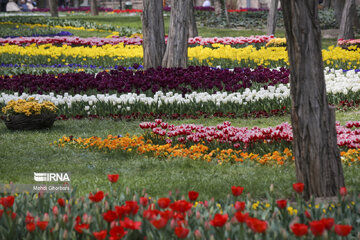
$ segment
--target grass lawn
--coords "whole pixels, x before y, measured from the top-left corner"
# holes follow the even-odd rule
[[[69,120],[56,122],[51,130],[35,131],[8,131],[4,124],[0,124],[0,183],[12,182],[17,183],[33,183],[33,172],[71,172],[71,186],[77,186],[81,195],[97,189],[108,190],[109,184],[105,174],[120,173],[120,183],[123,188],[127,187],[138,192],[145,188],[150,195],[161,197],[167,195],[168,191],[177,189],[184,193],[191,189],[200,192],[201,199],[211,198],[222,199],[229,193],[231,185],[241,185],[256,198],[264,198],[272,183],[275,187],[275,194],[278,198],[285,197],[291,197],[293,193],[291,185],[295,180],[295,166],[256,166],[248,164],[229,164],[219,165],[186,159],[163,160],[133,155],[129,157],[116,152],[108,153],[94,152],[67,147],[63,148],[49,145],[63,136],[86,137],[94,136],[105,137],[109,134],[115,135],[128,133],[133,134],[141,134],[142,130],[138,127],[139,121],[128,122],[109,120]],[[290,121],[289,116],[282,117],[255,119],[234,119],[230,120],[234,126],[245,126],[249,127],[256,126],[263,127],[274,126],[285,121]],[[345,177],[347,186],[350,191],[360,191],[360,177],[358,173],[359,167],[353,166],[344,168]],[[209,119],[169,121],[174,124],[191,123],[210,125],[214,125],[230,119],[216,119]],[[337,119],[343,123],[349,120],[359,120],[360,112],[337,113]]]
[[[114,26],[126,26],[134,28],[141,29],[142,27],[140,16],[122,16],[114,14],[103,14],[97,17],[89,16],[68,16],[64,18],[71,19],[78,19],[91,22],[95,22],[101,24],[110,24]],[[219,28],[215,28],[203,27],[198,24],[198,30],[199,36],[206,37],[238,37],[242,36],[247,37],[255,35],[266,35],[266,29],[241,29]],[[82,37],[91,37],[95,36],[100,37],[104,37],[109,35],[109,33],[97,32],[78,31],[74,30],[70,30],[74,35]],[[322,48],[325,49],[332,45],[336,45],[337,39],[335,38],[322,38]],[[275,35],[277,37],[285,37],[285,29],[277,29]],[[164,17],[165,28],[165,32],[168,33],[169,23],[169,15]]]

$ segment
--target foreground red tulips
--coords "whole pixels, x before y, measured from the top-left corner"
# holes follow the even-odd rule
[[[280,236],[285,236],[289,239],[305,236],[309,239],[313,239],[325,236],[329,239],[335,239],[339,236],[351,239],[356,239],[359,228],[357,215],[360,209],[359,196],[353,197],[349,193],[340,195],[338,203],[319,204],[304,202],[299,196],[304,190],[304,184],[296,182],[293,186],[296,202],[284,199],[278,200],[272,199],[270,194],[264,203],[249,198],[249,194],[244,194],[244,187],[236,186],[229,187],[229,196],[225,201],[217,202],[213,200],[195,202],[202,195],[195,191],[188,191],[187,196],[189,201],[185,200],[186,196],[175,197],[171,195],[157,199],[149,197],[145,194],[141,196],[128,193],[119,193],[112,190],[109,194],[102,191],[90,193],[88,197],[73,198],[69,195],[55,196],[48,194],[29,195],[23,194],[0,197],[0,235],[6,239],[38,239],[40,235],[42,239],[94,239],[98,240],[111,239],[252,239],[276,239]],[[119,178],[115,173],[115,178],[108,176],[109,185],[114,186]]]

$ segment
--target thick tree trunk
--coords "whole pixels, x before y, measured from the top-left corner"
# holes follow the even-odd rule
[[[79,0],[74,0],[74,7],[77,8],[78,8],[80,4],[79,5]]]
[[[267,35],[273,35],[275,34],[276,24],[277,12],[278,4],[279,0],[271,0],[270,5],[269,13],[267,21]]]
[[[198,30],[196,24],[195,14],[194,5],[194,1],[192,0],[190,0],[190,15],[188,19],[189,21],[189,37],[193,38],[197,36],[198,36]]]
[[[188,45],[188,20],[190,9],[190,0],[171,0],[171,10],[169,31],[167,44],[165,54],[162,62],[162,66],[167,68],[182,67],[184,68],[187,67],[187,61],[188,53],[187,49]]]
[[[49,0],[48,3],[49,1],[50,14],[51,12],[51,17],[58,17],[58,12],[57,1],[55,0]]]
[[[317,1],[311,0],[293,1],[281,0],[284,18],[291,74],[290,88],[291,92],[292,110],[291,114],[293,133],[293,152],[295,159],[297,181],[305,183],[304,198],[308,200],[311,195],[317,197],[324,197],[335,196],[338,192],[340,187],[344,187],[344,180],[339,151],[337,144],[337,138],[335,124],[335,112],[334,108],[329,106],[326,93],[321,48],[321,36],[318,18],[318,5]]]
[[[352,39],[354,38],[353,23],[353,19],[355,13],[356,15],[356,12],[353,12],[352,9],[356,10],[355,9],[355,4],[354,0],[346,0],[346,2],[343,11],[340,26],[339,34],[338,39]]]
[[[143,0],[142,28],[143,36],[143,53],[144,69],[155,68],[161,66],[163,57],[165,52],[165,40],[164,38],[165,34],[164,30],[163,9],[163,4],[162,0]]]
[[[97,16],[99,14],[98,11],[97,4],[96,0],[90,0],[91,15],[93,16]]]
[[[339,27],[341,22],[342,16],[342,15],[345,3],[345,0],[335,0],[334,3],[334,12],[336,21],[339,25]]]

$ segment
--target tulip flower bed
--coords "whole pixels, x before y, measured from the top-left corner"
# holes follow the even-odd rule
[[[59,109],[59,113],[68,117],[72,116],[85,115],[107,116],[111,114],[120,117],[132,115],[129,118],[145,116],[158,116],[163,114],[178,117],[185,115],[189,116],[199,114],[205,116],[222,114],[228,116],[262,115],[266,116],[287,113],[290,106],[290,93],[289,84],[282,84],[288,81],[288,69],[272,70],[260,67],[254,70],[237,68],[233,70],[210,69],[206,67],[190,67],[186,69],[154,69],[146,71],[119,70],[100,73],[96,75],[82,73],[74,74],[5,76],[0,77],[0,88],[2,92],[0,98],[0,106],[7,104],[10,100],[25,99],[32,97],[40,101],[52,101]],[[353,70],[349,71],[325,69],[327,90],[330,103],[342,108],[354,107],[359,103],[360,73]]]
[[[67,45],[57,46],[50,44],[37,45],[33,44],[28,46],[8,45],[0,46],[0,62],[7,64],[60,64],[65,63],[72,64],[112,66],[118,65],[131,66],[135,63],[142,63],[143,51],[142,46],[121,44],[115,45],[91,46],[80,46],[72,47]],[[257,49],[251,45],[241,48],[237,48],[222,44],[212,44],[212,48],[205,46],[200,46],[190,47],[188,50],[189,65],[223,66],[223,68],[246,67],[255,68],[260,65],[273,68],[288,66],[288,56],[285,47],[273,47]],[[350,51],[337,47],[331,47],[327,50],[322,50],[323,55],[324,65],[338,69],[355,69],[360,68],[360,52],[356,51]]]
[[[0,39],[3,40],[9,40],[14,38],[23,37],[43,37],[52,36],[50,37],[57,36],[71,36],[72,34],[73,33],[63,31],[59,32],[58,30],[53,29],[49,27],[48,28],[40,27],[30,27],[22,25],[14,24],[6,24],[0,23],[2,30],[0,33]]]
[[[126,37],[112,36],[112,38],[100,38],[94,37],[90,38],[70,37],[47,37],[24,37],[12,39],[5,39],[0,38],[0,45],[4,45],[6,44],[22,46],[25,45],[33,44],[33,43],[38,45],[43,44],[63,45],[76,46],[81,46],[85,45],[94,46],[102,46],[108,44],[112,45],[116,45],[120,43],[124,43],[124,45],[142,45],[143,39],[137,36],[135,37]],[[274,36],[268,36],[265,35],[261,36],[241,37],[209,38],[204,38],[200,37],[190,38],[188,42],[189,46],[204,45],[210,45],[217,43],[226,45],[230,45],[234,47],[238,47],[250,45],[259,46],[264,46],[269,40],[274,39]],[[167,36],[164,40],[167,41]]]
[[[155,122],[144,122],[140,123],[140,128],[147,130],[142,136],[114,136],[110,135],[105,139],[97,137],[85,138],[63,137],[53,144],[63,147],[66,145],[84,149],[97,150],[106,152],[119,151],[125,154],[139,154],[151,157],[166,158],[172,158],[181,157],[221,164],[226,162],[237,163],[254,163],[276,165],[282,165],[285,163],[293,163],[293,159],[291,151],[291,145],[293,137],[291,125],[286,122],[275,127],[263,128],[254,127],[251,129],[246,128],[232,127],[230,122],[227,121],[216,126],[206,126],[191,124],[185,124],[177,126],[164,122],[160,119],[156,119]],[[359,163],[359,155],[357,150],[360,146],[360,132],[358,128],[360,127],[360,122],[352,122],[348,121],[344,127],[337,123],[336,127],[338,138],[338,146],[344,150],[341,154],[343,162],[349,165]],[[352,130],[353,126],[357,128]]]
[[[89,31],[108,32],[112,32],[116,31],[123,36],[129,36],[135,33],[141,32],[142,31],[134,28],[113,26],[109,24],[99,24],[82,20],[77,20],[58,18],[34,17],[28,16],[30,17],[0,17],[0,24],[19,24],[32,27],[47,27],[67,29]]]
[[[0,235],[7,239],[33,239],[37,238],[52,239],[151,239],[280,239],[297,239],[302,236],[312,240],[323,236],[329,239],[337,239],[342,236],[351,239],[357,239],[360,228],[358,220],[358,212],[360,208],[359,197],[348,195],[346,187],[340,188],[338,202],[323,204],[318,204],[313,200],[306,202],[301,199],[300,195],[304,190],[304,183],[294,183],[293,188],[296,194],[297,202],[291,202],[285,199],[277,199],[268,194],[268,201],[260,202],[245,196],[246,188],[239,186],[231,186],[228,191],[232,194],[220,203],[213,200],[198,201],[199,193],[193,190],[189,191],[186,197],[179,194],[171,195],[160,198],[151,198],[145,193],[132,195],[128,191],[112,190],[108,193],[101,191],[94,192],[86,196],[76,198],[74,193],[70,195],[31,194],[9,195],[0,198],[1,209],[0,210]],[[111,189],[116,188],[119,174],[108,174],[108,179],[111,185]]]
[[[360,39],[339,39],[337,43],[337,45],[343,48],[350,50],[355,50],[355,51],[359,49],[360,49]]]

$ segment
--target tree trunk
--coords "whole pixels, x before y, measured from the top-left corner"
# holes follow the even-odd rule
[[[332,0],[324,0],[324,9],[330,9],[332,5]]]
[[[267,35],[273,35],[275,34],[276,24],[277,12],[278,4],[279,0],[271,0],[270,5],[269,13],[267,21]]]
[[[91,15],[93,16],[97,16],[99,14],[98,11],[97,4],[96,0],[90,0]]]
[[[198,30],[196,24],[195,14],[194,5],[194,1],[192,0],[190,0],[190,15],[188,19],[189,21],[189,37],[193,38],[197,36],[198,36]]]
[[[230,26],[230,22],[227,10],[226,1],[227,0],[221,0],[222,4],[222,9],[225,16],[226,22],[226,26],[228,27]]]
[[[163,57],[165,52],[165,40],[164,38],[165,34],[164,30],[163,9],[163,4],[162,0],[143,0],[142,26],[143,38],[143,60],[145,69],[154,68],[161,66]]]
[[[344,187],[344,180],[339,151],[337,144],[337,138],[335,124],[335,109],[329,106],[326,93],[321,48],[321,36],[318,18],[318,5],[317,1],[311,0],[293,1],[281,0],[284,18],[291,74],[290,88],[292,106],[291,115],[293,134],[293,152],[295,159],[297,181],[304,183],[305,187],[303,195],[305,199],[309,199],[310,196],[321,197],[335,196],[338,192],[340,187]]]
[[[339,25],[339,27],[341,22],[342,16],[342,15],[345,3],[345,0],[335,0],[334,5],[334,12],[336,21]]]
[[[79,5],[79,0],[74,0],[74,7],[77,8],[78,8],[80,4]]]
[[[183,67],[183,68],[187,67],[187,61],[188,53],[187,49],[188,45],[188,22],[190,2],[189,0],[171,0],[171,10],[169,31],[167,44],[165,54],[162,62],[162,66],[168,68]]]
[[[221,0],[214,0],[214,6],[215,12],[215,16],[220,20],[222,15]]]
[[[353,24],[353,20],[354,12],[356,15],[356,12],[355,12],[350,9],[354,9],[355,11],[355,7],[354,0],[346,0],[342,15],[340,27],[338,39],[353,39],[354,37]]]
[[[49,5],[51,16],[52,17],[58,17],[58,12],[57,1],[55,0],[49,0]]]

